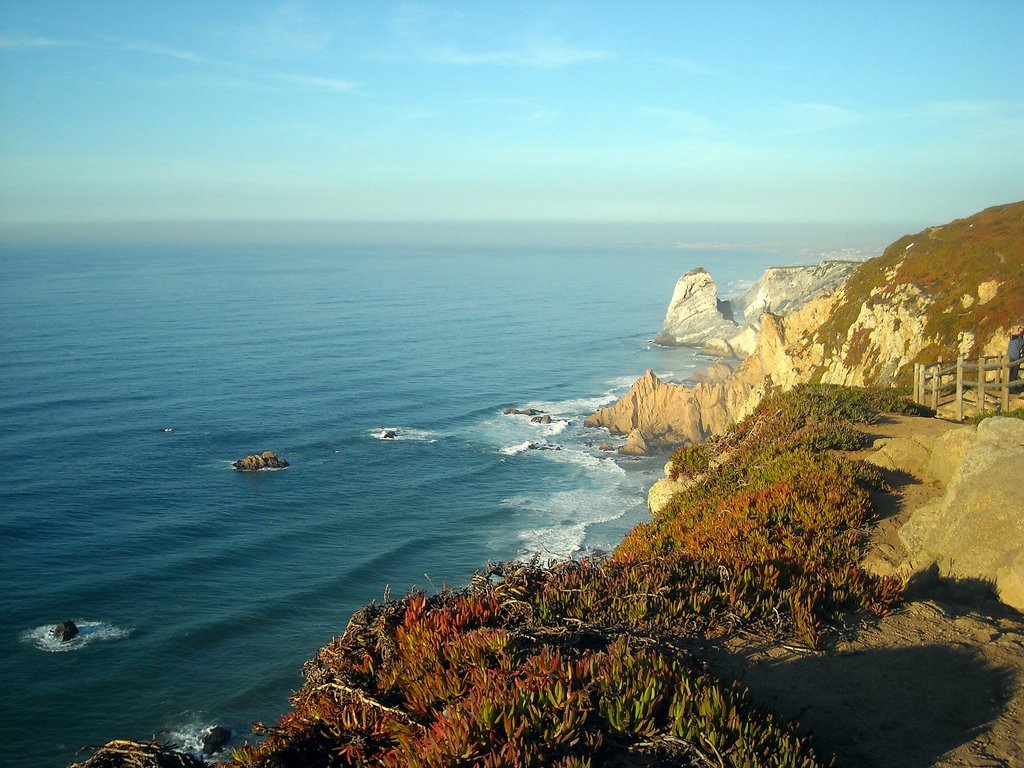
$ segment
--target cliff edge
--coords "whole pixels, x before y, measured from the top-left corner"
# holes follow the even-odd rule
[[[586,422],[624,435],[636,430],[636,437],[655,447],[699,441],[744,418],[768,391],[814,382],[861,386],[910,384],[914,363],[954,357],[1005,353],[1010,328],[1024,319],[1024,201],[990,208],[972,216],[906,236],[893,243],[878,257],[862,263],[834,290],[811,299],[787,317],[768,311],[761,313],[757,341],[752,353],[727,377],[718,377],[714,384],[691,387],[660,383],[652,373],[646,374],[619,402],[592,415]]]

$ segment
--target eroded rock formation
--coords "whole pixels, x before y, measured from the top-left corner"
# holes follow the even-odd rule
[[[840,286],[861,262],[827,261],[816,265],[769,268],[742,296],[729,300],[719,298],[716,284],[707,269],[697,268],[681,276],[676,284],[666,312],[662,331],[655,338],[656,343],[667,346],[684,345],[702,345],[705,352],[726,357],[745,357],[754,352],[761,316],[766,313],[789,314],[803,307],[811,300]]]
[[[289,463],[285,460],[278,457],[275,452],[267,450],[260,454],[253,454],[238,460],[233,463],[235,469],[241,471],[256,471],[268,469],[278,469],[288,467]]]
[[[860,264],[841,286],[807,301],[800,309],[784,317],[773,312],[762,313],[755,348],[727,379],[689,387],[661,383],[650,371],[617,403],[594,414],[585,423],[625,435],[635,428],[652,448],[697,441],[718,433],[750,412],[766,391],[815,381],[856,386],[910,383],[914,363],[963,355],[1004,354],[1009,329],[1024,317],[1024,202],[988,209],[974,216],[897,240],[879,257]],[[725,317],[708,313],[710,290],[704,287],[703,317]],[[703,284],[704,276],[690,272],[692,285]],[[777,278],[770,277],[764,285],[772,285]],[[726,351],[732,344],[720,339]]]

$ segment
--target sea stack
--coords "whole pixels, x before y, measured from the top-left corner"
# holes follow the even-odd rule
[[[278,457],[275,452],[267,450],[260,454],[253,454],[245,457],[234,462],[233,466],[236,470],[243,471],[257,471],[267,469],[278,469],[288,467],[289,463],[285,460]]]

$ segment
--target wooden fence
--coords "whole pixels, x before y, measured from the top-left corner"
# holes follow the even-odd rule
[[[961,421],[964,417],[965,402],[973,403],[976,414],[989,410],[1009,411],[1010,397],[1024,391],[1024,380],[1010,381],[1010,366],[1024,366],[1024,360],[1010,360],[1006,355],[996,356],[983,356],[969,361],[962,356],[951,362],[938,361],[924,364],[915,364],[913,397],[916,402],[937,410],[944,405],[953,404],[956,418]]]

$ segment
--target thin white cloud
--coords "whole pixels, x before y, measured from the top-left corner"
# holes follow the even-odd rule
[[[121,49],[127,51],[144,53],[162,57],[203,64],[214,63],[211,59],[192,51],[180,49],[148,41],[129,41],[118,44]]]
[[[833,104],[813,102],[800,102],[784,104],[784,120],[790,132],[797,133],[813,133],[832,130],[865,122],[868,118],[864,115],[854,112]]]
[[[12,35],[0,33],[0,49],[17,50],[22,50],[76,46],[81,44],[77,41],[28,35]]]
[[[257,55],[268,58],[287,59],[302,58],[321,52],[334,37],[329,27],[308,14],[299,2],[284,2],[261,14],[254,23],[243,27],[239,30],[239,43],[248,55]]]
[[[585,62],[601,61],[615,58],[615,53],[606,50],[576,47],[555,43],[528,44],[518,49],[484,52],[470,52],[454,48],[438,48],[428,49],[424,55],[427,60],[435,62],[466,66],[483,65],[522,67],[550,70]]]
[[[358,87],[358,83],[354,81],[318,76],[312,76],[293,74],[279,74],[277,79],[292,83],[310,89],[336,93],[353,93]]]

